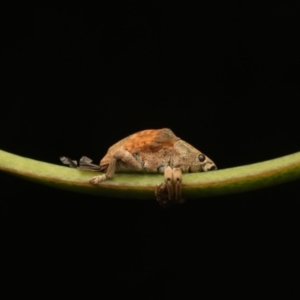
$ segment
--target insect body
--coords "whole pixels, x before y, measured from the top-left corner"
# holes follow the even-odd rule
[[[100,162],[100,165],[92,164],[90,159],[86,157],[81,158],[80,163],[80,169],[106,172],[104,174],[93,177],[90,181],[91,184],[97,185],[105,180],[113,177],[115,173],[122,172],[141,172],[164,173],[165,183],[156,187],[156,198],[162,206],[167,206],[172,202],[181,202],[181,192],[182,172],[198,172],[215,170],[216,166],[213,161],[206,156],[201,152],[175,135],[170,129],[163,128],[156,130],[144,130],[131,135],[121,140],[109,148],[107,153]],[[63,163],[74,166],[74,162],[65,157],[61,157]]]

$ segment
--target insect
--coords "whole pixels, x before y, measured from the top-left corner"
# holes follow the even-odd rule
[[[217,169],[215,163],[209,158],[191,145],[177,137],[170,129],[164,128],[163,129],[145,130],[135,133],[121,140],[109,148],[107,153],[103,158],[98,165],[93,164],[91,159],[85,156],[80,159],[79,168],[83,170],[98,171],[106,172],[90,179],[90,183],[94,185],[101,184],[102,181],[112,178],[116,172],[139,172],[164,173],[164,182],[156,187],[155,194],[157,200],[161,206],[165,207],[169,206],[173,203],[181,203],[185,201],[181,197],[182,173],[209,171]],[[61,157],[62,162],[72,167],[77,167],[77,163],[66,157]]]

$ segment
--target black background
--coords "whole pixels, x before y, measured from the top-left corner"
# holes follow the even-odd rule
[[[214,1],[199,7],[187,4],[169,5],[153,1],[93,2],[85,3],[64,1],[57,5],[46,1],[27,4],[23,0],[3,10],[2,39],[4,46],[2,57],[1,137],[0,148],[16,154],[57,164],[61,155],[78,158],[85,154],[98,162],[111,144],[134,132],[145,129],[169,127],[180,137],[201,150],[214,160],[220,169],[262,161],[299,151],[299,20],[300,7],[297,1],[264,1],[247,3]],[[1,254],[5,275],[14,282],[27,279],[34,285],[38,281],[53,287],[71,282],[70,288],[78,290],[87,283],[101,295],[106,292],[137,295],[152,298],[164,295],[173,296],[215,294],[246,295],[253,294],[274,295],[282,290],[287,299],[295,292],[299,233],[299,181],[263,190],[243,194],[191,201],[182,206],[164,210],[155,202],[98,198],[44,187],[1,173]]]

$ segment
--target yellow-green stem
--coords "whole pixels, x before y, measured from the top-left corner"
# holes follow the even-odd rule
[[[103,182],[98,186],[89,185],[89,179],[96,174],[93,172],[82,171],[63,166],[55,165],[19,156],[0,150],[0,170],[7,172],[20,177],[57,188],[69,190],[83,193],[120,198],[143,199],[154,199],[154,190],[156,185],[162,182],[163,178],[162,174],[116,174],[114,178]],[[183,198],[188,199],[244,192],[263,188],[298,179],[300,179],[300,151],[293,154],[262,162],[244,166],[203,173],[192,173],[183,175],[183,181],[182,190]]]

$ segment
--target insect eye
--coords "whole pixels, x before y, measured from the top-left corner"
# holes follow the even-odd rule
[[[204,162],[206,158],[204,154],[199,154],[198,158],[200,162]]]

